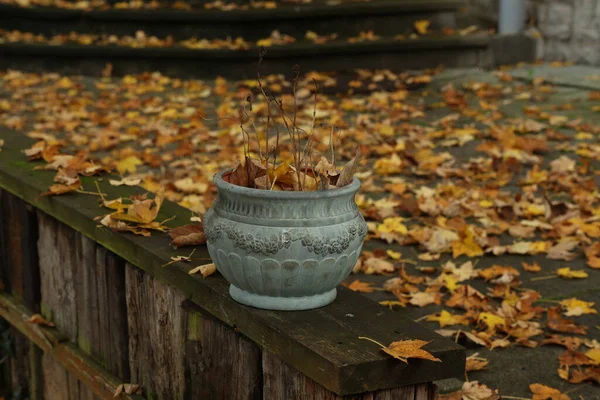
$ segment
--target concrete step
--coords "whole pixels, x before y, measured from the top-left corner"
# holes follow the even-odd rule
[[[156,70],[171,76],[207,78],[222,76],[233,78],[254,78],[258,70],[258,49],[238,50],[193,50],[179,46],[163,48],[132,48],[128,47],[68,44],[56,46],[44,44],[12,43],[0,43],[0,68],[14,68],[35,71],[43,70],[74,74],[99,75],[107,63],[112,63],[114,74],[119,75]],[[336,41],[321,45],[305,42],[299,42],[288,45],[269,47],[260,68],[262,74],[291,72],[293,65],[298,64],[303,71],[348,71],[360,68],[375,68],[396,70],[429,68],[441,65],[448,67],[467,67],[490,65],[490,36],[477,36],[455,36],[425,37],[407,40],[382,39],[374,41],[351,43],[344,41]]]
[[[134,34],[138,30],[143,30],[146,34],[161,37],[172,35],[176,40],[190,37],[209,38],[242,37],[248,40],[255,40],[266,37],[274,30],[297,37],[303,37],[308,30],[323,34],[337,33],[341,37],[357,36],[358,32],[372,30],[380,36],[414,33],[414,21],[427,19],[431,22],[431,30],[440,30],[445,27],[456,28],[456,13],[465,0],[373,0],[366,2],[345,2],[334,6],[320,2],[300,5],[284,4],[274,9],[257,9],[224,11],[199,8],[191,10],[165,9],[113,9],[84,11],[50,7],[35,7],[25,8],[0,3],[0,27],[6,30],[18,30],[46,34],[67,33],[72,31],[91,33],[107,33],[121,36]]]

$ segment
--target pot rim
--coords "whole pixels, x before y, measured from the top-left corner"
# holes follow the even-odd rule
[[[308,200],[319,200],[319,199],[336,197],[353,194],[359,190],[361,183],[357,177],[353,177],[353,181],[348,185],[338,188],[328,190],[314,191],[278,191],[243,187],[226,182],[222,177],[224,174],[233,170],[232,168],[228,168],[214,175],[213,180],[216,187],[220,190],[227,191],[231,193],[253,197],[257,197],[279,199]]]

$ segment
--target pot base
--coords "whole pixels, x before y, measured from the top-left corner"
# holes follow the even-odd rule
[[[298,297],[280,297],[260,295],[245,291],[233,285],[230,285],[229,291],[232,298],[238,302],[247,305],[258,308],[272,310],[305,310],[318,308],[330,304],[337,297],[337,291],[335,288],[330,291],[320,294],[310,296]]]

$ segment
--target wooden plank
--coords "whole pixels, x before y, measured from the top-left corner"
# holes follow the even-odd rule
[[[106,370],[127,382],[130,381],[128,342],[128,331],[125,274],[125,261],[101,246],[96,246],[95,260],[96,264],[96,279],[98,299],[97,301],[100,324],[97,330],[97,351],[92,353],[103,361]]]
[[[116,388],[124,382],[104,370],[100,365],[65,338],[65,335],[54,328],[50,328],[26,322],[33,313],[14,297],[4,292],[0,292],[0,317],[4,318],[13,326],[21,332],[44,351],[43,365],[48,377],[53,379],[46,381],[45,390],[49,397],[44,397],[50,399],[72,399],[71,395],[76,392],[78,396],[82,396],[82,389],[73,378],[80,381],[96,395],[102,399],[112,399]],[[124,394],[121,398],[126,399],[143,400],[141,396]],[[60,369],[55,367],[58,366],[69,372],[70,378],[64,378]]]
[[[261,350],[257,345],[206,313],[193,303],[186,301],[184,304],[186,324],[185,356],[186,378],[185,399],[207,399],[215,397],[230,399],[263,399]]]
[[[80,345],[86,353],[91,354],[90,331],[97,328],[98,320],[89,321],[97,315],[85,295],[85,267],[90,259],[95,263],[94,243],[70,228],[39,211],[38,215],[39,231],[38,251],[40,255],[41,299],[42,314],[54,323],[58,329],[65,335],[65,339]],[[73,400],[93,399],[93,395],[88,388],[79,384],[73,375],[67,373],[62,366],[44,356],[42,364],[45,397],[52,394],[58,398]]]
[[[0,190],[0,277],[4,276],[5,285],[0,282],[0,287],[4,285],[6,290],[24,301],[31,310],[39,311],[40,290],[37,245],[38,236],[36,215],[34,209],[22,200],[5,191]],[[13,328],[11,332],[14,356],[10,359],[11,379],[11,387],[26,397],[35,399],[41,397],[40,389],[42,385],[39,372],[41,360],[41,352],[33,347],[28,339]]]
[[[0,186],[8,190],[69,225],[163,282],[177,289],[181,295],[191,300],[229,326],[235,326],[242,334],[279,357],[312,379],[338,394],[349,394],[395,387],[400,383],[415,384],[457,376],[464,368],[464,349],[455,343],[421,327],[417,323],[364,298],[360,294],[339,292],[341,299],[336,300],[335,316],[328,306],[320,310],[289,313],[275,312],[244,307],[231,299],[228,293],[228,284],[218,275],[203,279],[186,274],[193,265],[179,263],[163,268],[171,256],[189,254],[189,249],[175,251],[169,245],[170,241],[166,234],[155,233],[149,238],[113,232],[104,228],[98,228],[93,218],[101,214],[95,198],[76,194],[54,197],[37,198],[52,184],[53,173],[30,170],[36,163],[26,163],[18,151],[31,145],[31,140],[14,134],[3,134],[1,129],[0,134],[5,141],[6,157],[0,158]],[[345,329],[340,324],[344,316],[360,305],[376,315],[377,332],[387,332],[396,338],[403,337],[432,341],[427,349],[443,363],[423,363],[407,366],[392,365],[389,357],[381,352],[378,348],[358,339],[356,332]],[[178,216],[168,224],[172,226],[186,224],[189,211],[169,202],[165,202],[157,219],[163,220],[169,217]],[[122,197],[143,192],[141,188],[113,187],[105,179],[98,185],[109,198]],[[95,187],[95,179],[83,178],[85,188]],[[195,257],[207,257],[206,248],[196,250]],[[336,346],[341,341],[345,346]]]
[[[184,397],[185,380],[184,365],[184,314],[181,304],[185,298],[173,289],[134,266],[126,263],[126,286],[129,341],[129,362],[132,381],[144,387],[144,394],[150,399],[178,400]]]

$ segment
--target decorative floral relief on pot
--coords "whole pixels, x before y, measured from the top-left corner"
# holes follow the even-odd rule
[[[265,309],[295,310],[315,308],[328,304],[335,299],[337,286],[349,275],[359,256],[367,230],[367,226],[353,199],[361,184],[356,177],[350,185],[332,190],[313,192],[284,192],[253,189],[233,185],[224,181],[221,173],[215,176],[214,181],[218,190],[218,196],[212,208],[207,211],[203,221],[210,255],[220,273],[231,283],[230,292],[234,299],[245,304]]]

